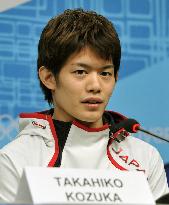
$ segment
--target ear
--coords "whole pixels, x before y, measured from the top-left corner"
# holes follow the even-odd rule
[[[52,72],[45,67],[43,66],[39,68],[39,77],[41,81],[47,88],[51,90],[55,90],[56,85],[56,81],[54,76]]]

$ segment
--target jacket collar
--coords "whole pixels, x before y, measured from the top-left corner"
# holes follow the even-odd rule
[[[55,129],[52,117],[54,110],[55,109],[51,109],[46,111],[31,113],[22,113],[20,114],[19,125],[20,134],[18,135],[25,134],[30,134],[30,131],[32,135],[40,135],[47,140],[49,140],[54,137],[55,139],[56,135]],[[105,117],[105,123],[102,127],[98,128],[89,128],[83,125],[76,121],[73,121],[72,124],[88,132],[97,132],[102,131],[108,128],[109,126],[110,125],[118,123],[122,120],[124,120],[126,117],[116,112],[110,111],[105,111],[104,115]]]

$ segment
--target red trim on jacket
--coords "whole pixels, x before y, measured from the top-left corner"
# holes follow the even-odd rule
[[[107,123],[101,127],[97,128],[90,128],[84,125],[83,125],[76,121],[73,121],[72,124],[78,127],[79,128],[80,128],[88,132],[97,132],[102,131],[109,128],[109,125]]]
[[[21,113],[20,116],[22,118],[30,118],[43,119],[48,121],[50,126],[51,130],[55,143],[55,152],[52,158],[48,164],[48,167],[52,167],[54,166],[56,161],[58,157],[59,152],[58,139],[53,122],[51,115],[47,115],[40,113]],[[97,132],[102,131],[109,128],[109,125],[107,123],[101,127],[99,128],[90,128],[84,125],[83,125],[76,121],[74,121],[71,123],[78,127],[89,132]],[[114,139],[110,139],[108,144],[107,147],[107,155],[112,164],[117,168],[121,170],[128,170],[126,169],[117,163],[110,153],[110,152],[109,148],[112,143]],[[121,117],[122,119],[126,119],[127,118],[119,113],[113,111],[109,111],[107,112],[111,112],[111,113]]]
[[[128,170],[116,162],[112,155],[111,155],[110,151],[110,147],[112,143],[114,140],[113,138],[109,140],[107,148],[107,155],[109,159],[114,166],[120,170],[124,171],[128,171]]]
[[[54,127],[53,121],[51,115],[47,115],[39,113],[21,113],[19,116],[22,118],[33,118],[47,120],[49,124],[52,134],[53,137],[55,142],[55,151],[53,156],[49,163],[48,162],[48,167],[52,167],[54,166],[56,161],[58,157],[59,151],[58,139],[55,129],[55,125]]]
[[[20,118],[31,118],[42,119],[47,120],[47,116],[50,116],[48,115],[37,113],[22,113],[18,116],[20,116]]]
[[[53,136],[55,141],[55,152],[52,158],[48,164],[48,167],[54,167],[54,166],[59,154],[59,148],[60,150],[58,143],[58,138],[56,133],[54,124],[53,123],[52,117],[49,115],[48,120],[51,130]]]

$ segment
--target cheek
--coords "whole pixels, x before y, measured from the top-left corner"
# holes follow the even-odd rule
[[[79,92],[79,87],[73,84],[73,83],[68,85],[66,82],[64,85],[62,83],[62,88],[58,90],[59,91],[55,93],[57,94],[55,95],[58,102],[60,104],[65,107],[70,108],[72,106],[77,106],[80,96],[82,92],[80,90]]]
[[[78,98],[79,98],[81,93],[82,93],[80,89],[78,88],[80,87],[76,87],[74,84],[73,86],[69,86],[69,88],[65,89],[64,90],[64,94],[65,98],[67,98],[69,102],[69,99],[73,100],[73,101]]]
[[[111,84],[105,88],[107,96],[110,97],[111,96],[115,86],[115,83]]]
[[[83,86],[82,82],[77,82],[74,80],[67,79],[63,84],[62,82],[62,89],[66,95],[74,97],[78,98],[77,97],[81,94],[83,90]]]

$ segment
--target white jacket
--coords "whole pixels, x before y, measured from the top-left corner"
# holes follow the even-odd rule
[[[109,127],[106,123],[102,128],[88,128],[76,122],[72,122],[71,126],[62,154],[61,167],[68,168],[85,168],[121,170],[132,170],[143,171],[145,174],[155,199],[156,199],[168,192],[168,187],[163,162],[158,152],[154,147],[143,141],[129,135],[125,140],[119,143],[116,141],[109,138]],[[32,114],[20,114],[20,132],[16,139],[4,147],[0,151],[0,200],[4,202],[13,202],[15,198],[22,173],[24,167],[29,166],[42,166],[40,167],[54,166],[59,153],[58,139],[57,136],[51,115],[37,113]]]

